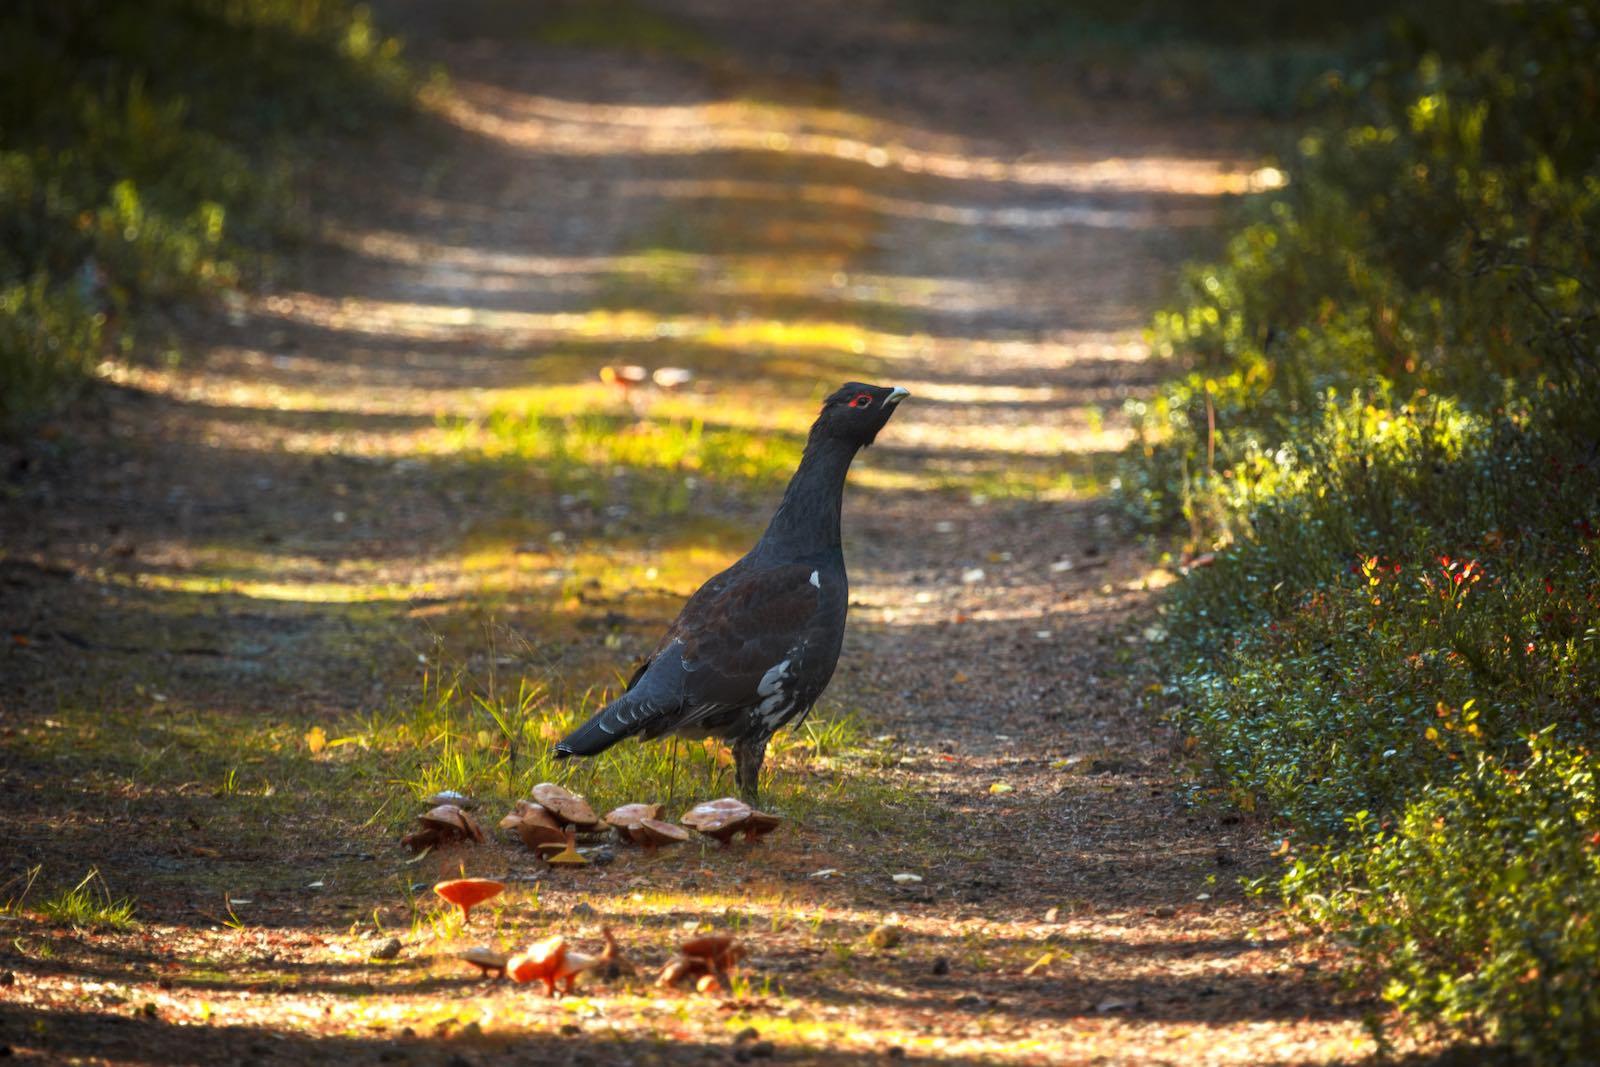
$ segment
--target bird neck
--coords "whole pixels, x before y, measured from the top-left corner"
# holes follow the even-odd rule
[[[808,441],[799,465],[758,547],[767,551],[787,555],[807,555],[841,546],[841,515],[843,490],[849,468],[860,445],[814,434]]]

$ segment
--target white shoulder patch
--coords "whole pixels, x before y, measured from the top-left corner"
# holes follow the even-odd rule
[[[821,587],[819,571],[815,570],[811,573],[809,580],[811,584],[819,589]]]
[[[777,693],[785,680],[791,663],[791,659],[786,659],[766,671],[757,686],[757,694],[762,697],[769,697]]]

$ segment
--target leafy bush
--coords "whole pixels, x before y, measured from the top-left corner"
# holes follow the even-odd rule
[[[1600,230],[1600,69],[1591,63],[1600,4],[1503,3],[1474,22],[1401,23],[1382,65],[1334,82],[1329,110],[1295,141],[1284,191],[1252,206],[1219,262],[1190,269],[1177,306],[1156,321],[1157,347],[1183,369],[1134,414],[1140,435],[1121,476],[1122,499],[1153,524],[1186,521],[1190,550],[1212,553],[1167,604],[1178,720],[1228,795],[1287,828],[1299,857],[1279,884],[1292,911],[1352,946],[1362,971],[1403,1011],[1503,1043],[1536,1060],[1570,1061],[1596,1028],[1594,756],[1600,728],[1600,271],[1589,235]]]
[[[164,308],[238,283],[243,271],[260,271],[264,250],[289,227],[288,163],[316,131],[352,125],[403,100],[407,81],[396,43],[378,36],[365,13],[342,0],[117,0],[18,0],[0,13],[0,425],[46,407],[77,385],[101,358],[131,349],[138,329]]]
[[[1155,322],[1157,351],[1186,360],[1190,372],[1138,410],[1142,457],[1125,478],[1130,500],[1152,520],[1187,516],[1197,537],[1228,535],[1228,509],[1208,500],[1235,465],[1315,428],[1326,391],[1392,384],[1401,396],[1424,390],[1492,404],[1508,378],[1570,374],[1593,363],[1600,332],[1600,270],[1589,235],[1600,230],[1600,69],[1591,62],[1600,5],[1498,4],[1482,19],[1479,50],[1452,43],[1466,58],[1448,63],[1435,52],[1336,82],[1339,100],[1324,123],[1300,135],[1285,166],[1294,178],[1280,194],[1251,208],[1252,221],[1233,237],[1221,262],[1190,268],[1183,280],[1178,305]],[[1412,52],[1409,35],[1395,49],[1405,58]]]
[[[1389,829],[1363,811],[1351,817],[1351,842],[1316,859],[1297,861],[1284,881],[1302,919],[1352,939],[1365,960],[1380,965],[1385,996],[1406,1010],[1500,1042],[1535,1062],[1583,1062],[1600,1031],[1600,1000],[1595,991],[1595,962],[1600,956],[1600,796],[1595,789],[1600,757],[1532,735],[1527,750],[1508,760],[1484,755],[1445,784],[1427,787]]]

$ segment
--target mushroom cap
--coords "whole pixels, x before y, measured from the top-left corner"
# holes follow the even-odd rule
[[[557,935],[530,946],[523,952],[510,957],[506,966],[506,973],[516,982],[525,983],[543,978],[550,980],[557,976],[567,952],[565,938]]]
[[[587,829],[597,826],[600,821],[586,801],[581,797],[553,783],[541,783],[532,790],[533,799],[560,822]]]
[[[644,818],[628,828],[628,835],[638,844],[655,846],[686,842],[689,837],[688,831],[679,826],[652,818]]]
[[[465,811],[473,811],[480,805],[477,801],[458,791],[452,790],[441,790],[424,799],[423,803],[433,806],[448,804],[454,805]]]
[[[663,810],[663,805],[656,803],[634,803],[623,805],[606,814],[603,821],[619,830],[628,830],[637,825],[644,819],[659,819]]]
[[[680,946],[680,954],[686,958],[703,960],[718,968],[725,968],[730,966],[744,955],[744,950],[731,935],[706,935],[686,942]]]
[[[773,831],[781,824],[782,820],[779,816],[758,811],[752,811],[749,819],[742,829],[748,840],[752,841]]]
[[[741,800],[729,797],[703,803],[694,807],[679,819],[684,824],[710,837],[729,835],[745,826],[752,813],[752,808]]]
[[[449,903],[468,909],[500,894],[505,888],[504,884],[495,880],[475,878],[463,878],[436,883],[433,888],[435,893]]]
[[[486,946],[472,946],[458,955],[459,959],[485,970],[505,970],[510,956]]]
[[[482,832],[474,819],[456,804],[439,804],[418,817],[425,826],[437,828],[448,834],[455,834],[480,842],[484,840]]]
[[[558,821],[542,805],[529,801],[518,801],[516,807],[501,820],[499,827],[516,831],[528,848],[537,848],[540,844],[564,841],[565,835]]]

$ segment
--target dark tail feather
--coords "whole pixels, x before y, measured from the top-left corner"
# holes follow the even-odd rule
[[[598,712],[557,744],[553,752],[557,758],[597,755],[618,742],[641,731],[662,714],[662,710],[645,703],[635,691],[626,693]]]

